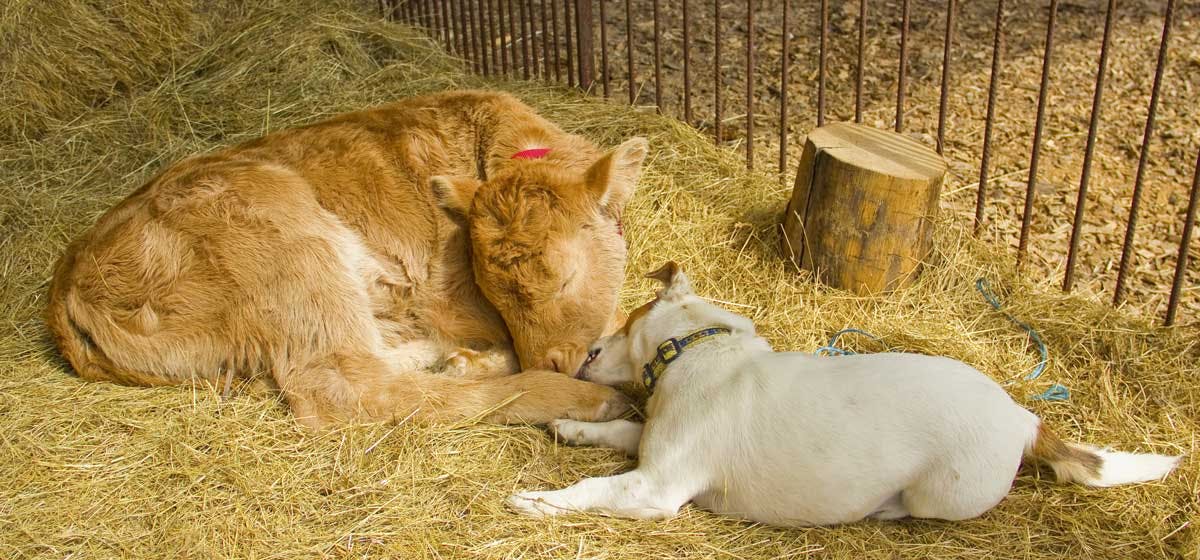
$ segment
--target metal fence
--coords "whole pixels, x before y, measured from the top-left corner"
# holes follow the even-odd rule
[[[821,0],[816,25],[800,27],[789,21],[789,0],[782,0],[782,10],[765,13],[754,0],[681,0],[665,3],[653,0],[649,15],[635,11],[631,0],[379,0],[379,9],[389,18],[422,27],[450,51],[466,60],[474,72],[484,75],[555,81],[609,98],[614,95],[614,81],[624,80],[630,105],[636,102],[639,69],[633,53],[653,49],[653,91],[658,112],[664,111],[662,28],[667,8],[682,19],[682,121],[695,125],[693,86],[707,72],[713,86],[711,132],[718,142],[725,137],[723,112],[727,103],[744,102],[744,149],[747,168],[755,167],[755,56],[762,43],[756,35],[756,18],[780,20],[781,61],[778,79],[778,169],[782,175],[788,166],[789,75],[791,29],[807,28],[819,36],[816,87],[816,126],[825,124],[827,113],[827,79],[830,24],[828,0]],[[1127,298],[1126,291],[1155,124],[1177,0],[1165,0],[1156,64],[1136,170],[1112,301],[1118,305]],[[1086,143],[1061,288],[1069,293],[1075,284],[1081,233],[1093,163],[1117,0],[1106,0],[1105,22],[1099,50]],[[1055,51],[1055,30],[1060,0],[1049,0],[1032,142],[1016,258],[1018,269],[1026,259],[1046,122],[1047,96]],[[896,18],[900,27],[894,126],[897,132],[905,131],[906,96],[909,86],[910,0],[900,0],[899,13],[874,14],[867,0],[858,0],[856,64],[854,70],[854,121],[863,123],[866,18]],[[1005,62],[1006,0],[995,0],[986,112],[975,205],[974,231],[978,237],[983,222],[992,162],[998,83]],[[1164,324],[1173,325],[1184,285],[1200,187],[1200,157],[1197,153]],[[945,0],[936,147],[940,154],[945,150],[950,88],[956,35],[957,0]],[[697,9],[711,10],[712,66],[706,70],[695,65],[693,50]],[[745,99],[722,100],[721,74],[725,56],[745,59]],[[610,10],[623,11],[626,59],[623,72],[613,70],[609,55],[610,28],[621,24],[610,17]],[[729,33],[729,22],[722,9],[741,8],[744,1],[745,22],[737,22],[745,52],[723,53],[722,33]],[[649,16],[654,26],[652,45],[634,44],[633,22]]]

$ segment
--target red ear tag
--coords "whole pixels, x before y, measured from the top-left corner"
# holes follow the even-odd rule
[[[518,152],[512,156],[512,159],[540,159],[546,156],[552,149],[546,148],[534,148],[532,149],[528,149]]]
[[[623,237],[623,221],[618,219],[617,223],[617,227],[619,236]]]

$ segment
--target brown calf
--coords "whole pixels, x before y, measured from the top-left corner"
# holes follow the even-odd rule
[[[583,138],[566,134],[506,93],[455,92],[411,99],[290,130],[174,164],[108,212],[67,250],[54,272],[46,318],[59,347],[82,378],[134,385],[171,385],[197,381],[219,382],[225,374],[258,381],[282,392],[298,419],[311,427],[346,420],[385,420],[416,415],[441,421],[480,416],[495,422],[543,422],[562,417],[602,421],[627,408],[619,392],[553,372],[573,372],[583,360],[588,343],[620,325],[615,303],[627,253],[620,232],[621,211],[633,193],[648,144],[633,138],[605,155]]]

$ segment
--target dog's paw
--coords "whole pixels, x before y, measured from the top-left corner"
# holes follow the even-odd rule
[[[631,399],[623,393],[616,390],[612,390],[612,395],[601,403],[590,417],[580,419],[595,422],[602,422],[616,419],[629,411],[632,407]]]
[[[585,430],[584,425],[585,423],[569,419],[559,419],[549,422],[548,427],[552,434],[559,440],[572,445],[579,445],[583,439]]]
[[[566,510],[552,505],[545,501],[544,497],[547,492],[523,492],[509,496],[505,502],[507,506],[522,515],[533,517],[541,517],[552,516],[567,512]]]

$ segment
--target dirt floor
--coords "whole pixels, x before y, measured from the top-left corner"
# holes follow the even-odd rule
[[[1111,301],[1121,253],[1162,28],[1165,1],[1118,2],[1098,136],[1077,263],[1075,291],[1095,301]],[[1200,141],[1200,23],[1200,5],[1178,2],[1136,232],[1134,257],[1127,281],[1127,307],[1161,319],[1171,287],[1188,196]],[[1027,275],[1054,287],[1062,284],[1088,129],[1106,5],[1102,0],[1072,0],[1059,3],[1042,154],[1037,176]],[[1009,0],[1004,15],[1004,45],[982,240],[1011,247],[1014,265],[1029,170],[1048,13],[1048,1]],[[967,224],[973,220],[978,189],[993,41],[995,2],[961,1],[952,56],[945,153],[952,169],[943,193],[943,208]],[[910,18],[908,86],[904,115],[905,131],[933,147],[936,139],[945,25],[945,3],[912,2]],[[783,1],[763,0],[755,4],[754,100],[756,163],[763,170],[778,170]],[[791,68],[788,78],[788,161],[780,189],[790,184],[805,133],[816,125],[819,3],[791,1],[789,15]],[[882,128],[894,127],[900,38],[900,1],[868,2],[864,83],[864,122]],[[854,119],[859,2],[830,2],[826,105],[828,121]],[[746,2],[723,2],[721,85],[725,145],[744,151]],[[711,134],[713,128],[713,2],[690,0],[692,102],[694,125]],[[664,113],[683,118],[682,2],[659,2]],[[636,103],[649,108],[655,103],[653,1],[632,0]],[[628,100],[626,16],[624,2],[607,1],[608,60],[613,100]],[[1189,266],[1178,321],[1200,321],[1200,266]],[[1200,243],[1192,242],[1191,259],[1200,257]]]

